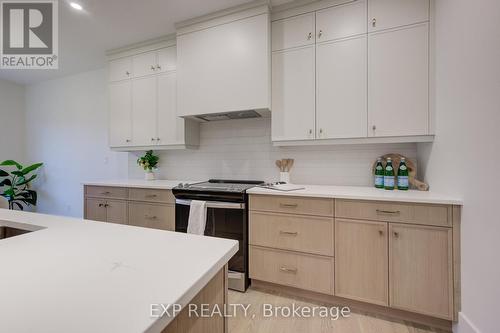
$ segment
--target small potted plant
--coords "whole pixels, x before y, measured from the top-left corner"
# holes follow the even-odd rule
[[[154,155],[153,151],[151,150],[150,150],[146,152],[144,156],[138,158],[137,162],[139,166],[143,168],[145,172],[145,180],[154,180],[155,176],[152,169],[156,169],[158,164],[159,158],[158,156]]]
[[[36,206],[37,202],[37,192],[31,189],[30,184],[37,176],[35,172],[38,169],[44,164],[38,163],[26,167],[13,160],[7,160],[0,163],[0,190],[0,196],[6,199],[8,203],[8,208],[12,210],[16,209],[24,210],[24,206]]]

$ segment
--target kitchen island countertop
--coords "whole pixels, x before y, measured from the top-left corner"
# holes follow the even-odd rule
[[[173,318],[165,316],[159,319],[150,316],[151,304],[179,304],[184,306],[223,268],[238,249],[238,241],[179,233],[71,218],[0,209],[0,225],[35,231],[25,234],[0,240],[1,285],[0,310],[0,332],[18,333],[37,332],[66,333],[83,333],[118,332],[122,333],[161,332]]]

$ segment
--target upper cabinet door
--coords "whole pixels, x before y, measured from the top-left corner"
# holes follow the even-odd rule
[[[317,108],[316,112],[317,122],[317,138],[322,139],[345,138],[358,138],[367,136],[367,76],[366,69],[367,65],[366,34],[359,37],[318,44],[316,48],[316,63],[317,67],[316,84]]]
[[[282,50],[284,49],[301,46],[311,45],[315,43],[315,24],[314,13],[305,14],[272,22],[272,51]]]
[[[373,137],[394,136],[427,135],[428,131],[429,110],[428,106],[429,72],[429,62],[428,23],[370,34],[368,44],[368,99],[369,103],[368,110],[368,134]]]
[[[321,10],[316,13],[316,32],[317,42],[325,41],[348,37],[356,35],[367,33],[366,20],[367,15],[366,10],[366,2],[363,0],[358,0],[353,2]]]
[[[375,31],[402,26],[423,22],[429,20],[429,13],[430,9],[429,0],[368,0],[368,19],[369,31]]]
[[[314,139],[315,99],[315,50],[313,45],[301,48],[275,52],[272,56],[272,141],[297,140]]]
[[[270,109],[270,31],[269,14],[265,13],[232,22],[178,35],[177,44],[178,112],[179,116],[190,116],[246,110]]]
[[[158,64],[157,59],[157,53],[154,51],[150,52],[144,53],[134,56],[132,59],[132,62],[134,74],[134,77],[139,77],[154,74],[156,73]]]
[[[157,72],[165,72],[172,71],[176,70],[176,65],[177,59],[176,48],[177,47],[174,46],[162,49],[161,49],[157,51]]]
[[[111,147],[123,147],[132,145],[131,138],[132,138],[131,127],[132,122],[131,118],[132,102],[131,91],[132,81],[123,81],[121,82],[111,83],[109,86],[109,132],[109,143]]]
[[[184,144],[184,119],[177,116],[176,109],[176,73],[174,72],[163,74],[158,76],[158,120],[157,124],[158,128],[158,145],[177,144]]]
[[[122,58],[110,61],[108,67],[109,81],[114,82],[112,81],[117,81],[129,79],[132,75],[132,63],[131,58]]]
[[[148,146],[155,145],[157,142],[156,126],[157,120],[157,76],[151,76],[133,80],[132,87],[132,99],[133,103],[132,110],[132,136],[134,146]]]

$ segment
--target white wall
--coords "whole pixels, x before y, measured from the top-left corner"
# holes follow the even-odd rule
[[[113,153],[108,149],[107,135],[108,131],[106,75],[104,70],[97,70],[55,80],[44,82],[26,87],[27,155],[32,162],[44,162],[45,166],[41,172],[41,179],[36,183],[39,196],[38,211],[53,214],[75,216],[83,216],[83,195],[81,182],[86,180],[127,177],[127,153]]]
[[[277,181],[280,173],[275,165],[275,160],[283,158],[295,158],[295,164],[291,173],[291,181],[298,184],[361,185],[371,186],[372,182],[371,169],[372,163],[378,156],[391,152],[397,152],[416,159],[416,144],[343,145],[333,146],[313,146],[280,148],[271,146],[271,124],[270,119],[248,119],[246,120],[234,120],[203,123],[200,130],[201,144],[198,150],[159,152],[160,158],[159,177],[166,179],[197,180],[205,180],[210,178],[243,179],[253,179],[269,181]],[[131,153],[129,159],[129,178],[143,178],[143,172],[136,164],[138,153]]]
[[[8,159],[13,159],[24,163],[25,155],[25,110],[24,87],[4,80],[0,80],[0,161]]]
[[[500,268],[498,256],[500,252],[500,218],[498,213],[500,181],[498,170],[500,163],[499,145],[500,141],[500,0],[437,0],[436,7],[436,139],[433,144],[419,144],[418,151],[420,166],[426,169],[426,180],[431,184],[431,190],[459,195],[464,198],[462,217],[462,311],[459,323],[453,330],[461,333],[478,332],[487,333],[498,332],[498,310],[500,306]]]

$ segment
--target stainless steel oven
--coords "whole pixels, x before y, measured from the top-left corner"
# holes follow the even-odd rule
[[[208,182],[188,185],[184,184],[173,189],[173,193],[176,198],[176,207],[175,211],[177,232],[187,232],[191,200],[202,200],[207,202],[207,219],[204,235],[237,240],[239,243],[239,250],[230,260],[228,264],[229,268],[229,288],[240,291],[245,291],[249,283],[248,272],[248,197],[245,190],[261,183],[256,181],[250,183],[246,182],[231,181],[211,180]]]

